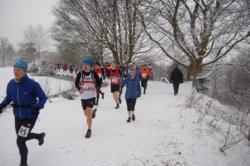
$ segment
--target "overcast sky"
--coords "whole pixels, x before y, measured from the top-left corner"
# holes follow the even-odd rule
[[[45,29],[49,29],[52,23],[55,19],[55,18],[52,13],[52,9],[55,5],[58,0],[0,0],[0,37],[5,37],[9,39],[10,43],[14,45],[16,47],[18,43],[22,41],[23,39],[23,32],[29,25],[33,25],[35,26],[39,24],[41,24],[44,28]]]

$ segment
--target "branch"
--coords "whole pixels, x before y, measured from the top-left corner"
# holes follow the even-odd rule
[[[223,57],[228,53],[239,43],[244,40],[248,37],[249,37],[250,33],[250,30],[247,35],[244,37],[243,37],[240,39],[236,41],[222,54],[215,59],[209,62],[202,64],[202,66],[205,66],[213,63],[217,61]],[[219,54],[220,52],[226,45],[222,47],[221,47],[219,51]]]
[[[161,50],[165,53],[165,55],[174,61],[178,62],[179,64],[185,67],[187,67],[187,65],[185,65],[185,64],[181,62],[177,59],[170,55],[162,46],[158,41],[154,39],[148,31],[146,25],[144,21],[144,17],[141,12],[137,9],[139,14],[140,15],[142,24],[146,33],[151,40],[159,46]]]

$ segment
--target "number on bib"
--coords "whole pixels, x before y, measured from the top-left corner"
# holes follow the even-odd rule
[[[116,77],[112,77],[112,82],[114,83],[118,83],[118,78]]]
[[[142,78],[146,78],[147,76],[147,74],[143,73],[142,76]]]
[[[25,139],[28,135],[30,128],[23,126],[21,126],[20,130],[19,128],[18,136],[23,137],[25,137]]]

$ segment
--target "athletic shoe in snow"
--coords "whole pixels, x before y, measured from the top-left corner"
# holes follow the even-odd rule
[[[135,115],[133,113],[132,117],[132,121],[135,121]]]
[[[131,121],[131,117],[128,117],[127,122],[130,123]]]
[[[91,136],[91,129],[88,129],[86,133],[85,138],[90,138]]]
[[[115,108],[116,109],[120,108],[119,107],[119,104],[117,104]]]
[[[97,109],[94,109],[92,115],[92,119],[94,119],[95,118]]]
[[[44,137],[47,135],[43,132],[42,134],[41,132],[41,137],[38,141],[39,146],[43,145],[44,141]]]

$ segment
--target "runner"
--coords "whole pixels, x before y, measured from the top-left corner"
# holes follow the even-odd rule
[[[119,107],[119,103],[120,105],[122,101],[121,100],[119,97],[120,81],[121,76],[122,78],[122,71],[118,69],[118,68],[115,61],[114,60],[111,64],[111,68],[108,73],[108,77],[111,81],[111,93],[113,93],[113,97],[116,104],[115,110],[116,109],[120,108]]]
[[[137,97],[140,97],[141,93],[140,80],[137,76],[136,78],[136,71],[133,67],[133,69],[131,69],[129,76],[124,80],[122,82],[120,91],[122,91],[123,88],[126,84],[126,91],[125,95],[126,101],[127,106],[128,116],[127,122],[129,123],[131,120],[132,117],[132,121],[135,121],[135,116],[134,114],[136,101]]]
[[[144,96],[146,94],[147,84],[147,83],[149,79],[150,73],[149,69],[145,63],[141,69],[141,86],[143,87],[144,91]]]
[[[44,141],[45,133],[41,133],[39,134],[31,132],[34,127],[40,111],[44,106],[46,102],[47,98],[44,92],[38,83],[28,77],[26,73],[28,68],[27,62],[24,60],[18,60],[14,66],[14,74],[15,78],[11,80],[8,84],[6,97],[0,105],[0,112],[1,114],[3,109],[12,102],[13,110],[15,118],[15,127],[17,138],[16,142],[19,149],[21,159],[20,166],[27,166],[28,153],[28,149],[26,145],[26,141],[34,139],[38,140],[38,145],[43,145]]]
[[[100,93],[102,95],[102,99],[104,99],[104,94],[101,90],[102,83],[103,73],[100,67],[100,63],[96,62],[98,63],[95,63],[95,70],[94,68],[95,72],[96,73],[97,73],[99,77],[100,81],[100,85],[98,86],[97,87],[97,96],[95,105],[98,105],[99,101]]]
[[[84,58],[82,62],[82,71],[78,73],[75,81],[75,85],[78,90],[79,90],[81,97],[82,109],[83,107],[84,112],[87,122],[88,129],[86,133],[85,138],[90,138],[91,136],[92,130],[91,132],[92,122],[92,118],[95,118],[96,113],[97,109],[93,110],[93,107],[95,103],[96,93],[96,87],[100,86],[101,81],[100,80],[98,76],[95,72],[91,71],[91,66],[92,68],[93,64],[92,60],[88,58]]]

